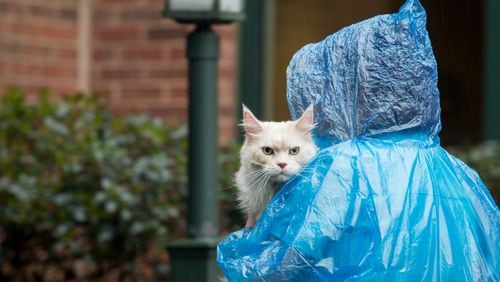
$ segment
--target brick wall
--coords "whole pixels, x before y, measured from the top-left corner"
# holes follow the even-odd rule
[[[32,94],[42,87],[47,87],[58,93],[80,90],[93,91],[105,96],[114,112],[119,115],[130,113],[146,113],[161,117],[172,123],[187,123],[187,62],[185,55],[186,36],[194,26],[180,25],[171,20],[160,17],[164,0],[81,0],[77,1],[59,0],[0,0],[0,91],[12,86],[21,86]],[[222,143],[226,143],[233,138],[235,119],[237,25],[215,27],[221,38],[221,56],[219,62],[220,77],[219,82],[219,130]]]
[[[17,86],[21,87],[30,93],[37,92],[39,88],[48,87],[57,93],[74,91],[76,86],[77,28],[77,1],[54,0],[50,1],[36,0],[27,1],[21,0],[0,0],[0,92],[10,87]]]

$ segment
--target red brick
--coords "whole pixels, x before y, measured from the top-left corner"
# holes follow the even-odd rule
[[[120,5],[121,4],[129,4],[135,2],[145,2],[142,0],[102,0],[100,1],[101,5],[106,4]]]
[[[42,74],[47,77],[56,77],[60,78],[62,77],[66,78],[69,77],[76,77],[76,73],[75,70],[69,69],[59,65],[57,66],[46,66],[42,67]]]
[[[0,14],[19,14],[23,13],[24,7],[20,5],[14,3],[8,2],[0,2]]]
[[[96,38],[105,41],[128,41],[139,40],[143,38],[143,34],[140,29],[131,27],[118,26],[120,27],[110,27],[102,28],[98,29],[95,33]]]
[[[18,64],[14,65],[14,73],[18,75],[33,76],[40,76],[55,77],[59,78],[64,77],[64,78],[71,77],[75,77],[77,72],[73,69],[68,69],[63,66],[44,66],[25,63],[23,64]]]
[[[99,10],[95,10],[92,17],[93,22],[99,24],[108,22],[112,20],[113,19],[113,15],[111,12],[107,11]]]
[[[235,24],[233,25],[218,25],[214,26],[214,29],[216,33],[220,36],[222,40],[226,40],[224,39],[230,40],[233,42],[237,37],[237,33],[235,32],[237,29],[237,25]]]
[[[55,95],[59,94],[60,95],[72,95],[76,93],[76,90],[74,86],[60,87],[57,86],[50,89],[54,96]]]
[[[13,67],[14,72],[16,75],[23,76],[30,76],[37,75],[41,73],[41,68],[38,66],[37,66],[30,64],[15,64]]]
[[[171,98],[169,101],[169,108],[174,107],[185,107],[187,110],[188,104],[188,98],[186,95],[185,97]]]
[[[10,54],[20,55],[27,56],[25,55],[32,56],[30,55],[37,56],[41,56],[45,57],[49,56],[52,52],[52,48],[47,47],[38,45],[33,45],[34,43],[28,43],[32,45],[23,45],[18,43],[13,42],[11,43],[3,42],[5,43],[0,43],[0,52],[4,52]]]
[[[153,70],[149,71],[148,77],[153,78],[160,78],[164,79],[175,78],[183,78],[187,77],[188,73],[187,68],[187,64],[185,63],[181,63],[182,65],[186,65],[186,67],[185,68],[173,69],[161,69]]]
[[[38,18],[52,20],[56,19],[60,20],[64,20],[70,22],[76,21],[77,17],[77,13],[75,8],[70,8],[50,7],[50,5],[45,5],[33,4],[29,6],[21,6],[20,8],[23,12],[25,14],[31,18]]]
[[[16,54],[20,48],[18,44],[10,42],[0,42],[0,52],[3,53],[12,54]]]
[[[225,67],[223,68],[219,68],[219,77],[225,79],[234,79],[236,74],[234,67],[230,68],[229,67]]]
[[[140,75],[140,71],[137,69],[127,69],[123,68],[123,69],[114,68],[112,69],[108,69],[101,71],[100,76],[101,74],[101,78],[113,80],[114,79],[125,79],[138,78]]]
[[[172,59],[187,59],[187,57],[186,50],[183,48],[172,48],[169,53],[169,58]]]
[[[44,46],[28,45],[29,46],[24,46],[21,48],[23,55],[31,55],[44,56],[48,56],[52,52],[51,48],[45,47]]]
[[[156,47],[152,47],[154,48],[141,48],[127,49],[123,51],[123,58],[127,60],[131,59],[133,60],[137,59],[142,60],[158,60],[162,59],[162,50]]]
[[[231,117],[233,117],[234,113],[234,108],[232,107],[219,107],[219,113],[222,117],[226,116]]]
[[[174,88],[170,89],[169,93],[171,97],[176,98],[183,98],[181,99],[187,98],[188,94],[188,90],[187,86],[183,88]]]
[[[145,21],[162,19],[162,10],[144,9],[142,10],[127,10],[122,12],[121,15],[121,19],[124,21],[136,21],[141,22]]]
[[[76,30],[71,27],[62,27],[58,25],[36,24],[25,23],[20,21],[15,22],[11,23],[10,28],[11,31],[17,34],[25,35],[30,36],[38,36],[50,38],[65,39],[72,38],[76,38]]]
[[[57,20],[61,20],[74,22],[78,16],[74,7],[68,8],[63,8],[59,7],[58,3],[53,4],[56,1],[48,2],[44,2],[43,5],[37,4],[31,4],[26,2],[34,2],[32,1],[17,1],[18,3],[14,3],[15,1],[10,1],[2,0],[0,3],[0,15],[15,15],[17,18],[22,17],[28,17],[31,19],[40,19],[52,21]]]
[[[78,19],[78,15],[76,10],[74,9],[62,9],[58,11],[58,17],[62,19],[71,21],[75,21]]]
[[[148,32],[148,38],[152,40],[169,40],[182,39],[186,38],[186,37],[188,33],[186,30],[179,28],[151,28]]]
[[[122,97],[125,99],[131,98],[150,99],[154,98],[155,99],[159,98],[161,96],[162,92],[160,88],[149,87],[137,88],[129,88],[125,87],[125,88],[122,92]]]
[[[58,51],[59,58],[64,59],[76,59],[77,57],[77,51],[74,49],[62,49]]]
[[[113,58],[114,56],[113,52],[109,49],[103,49],[101,50],[94,50],[93,55],[93,60],[100,61],[105,60],[109,60]]]
[[[55,10],[50,8],[43,5],[34,5],[27,7],[31,15],[37,16],[54,17],[56,13],[56,11]]]

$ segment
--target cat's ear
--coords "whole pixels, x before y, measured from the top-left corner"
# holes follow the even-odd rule
[[[242,124],[244,128],[247,135],[252,136],[250,135],[255,135],[259,133],[263,130],[262,126],[260,122],[246,106],[242,104],[243,110],[243,122]]]
[[[303,113],[301,117],[296,121],[296,126],[295,124],[296,129],[305,133],[309,133],[314,127],[315,126],[314,122],[314,118],[313,105],[311,104]]]

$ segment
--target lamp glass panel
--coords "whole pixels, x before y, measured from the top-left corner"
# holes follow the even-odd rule
[[[169,9],[171,12],[184,11],[212,11],[213,9],[215,0],[170,0],[169,3]]]
[[[219,10],[223,12],[240,13],[243,11],[243,0],[220,0],[219,3]]]

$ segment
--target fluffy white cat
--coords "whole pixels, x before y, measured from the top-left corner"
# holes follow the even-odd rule
[[[277,122],[263,122],[258,120],[247,107],[243,105],[243,126],[245,130],[245,140],[240,153],[240,168],[236,174],[235,179],[238,195],[239,207],[248,215],[247,226],[254,225],[273,195],[283,182],[298,174],[302,167],[309,162],[318,150],[312,139],[311,131],[314,127],[312,106],[306,109],[301,117],[295,121]]]

